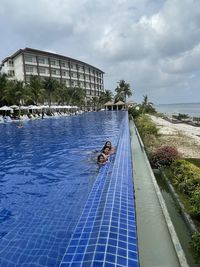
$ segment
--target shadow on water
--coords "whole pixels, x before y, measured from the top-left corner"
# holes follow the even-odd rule
[[[179,239],[186,256],[188,263],[190,267],[199,267],[199,263],[196,262],[195,257],[192,252],[190,244],[191,242],[191,234],[182,216],[179,208],[173,198],[166,183],[163,178],[159,174],[155,174],[157,181],[164,199],[169,213]]]

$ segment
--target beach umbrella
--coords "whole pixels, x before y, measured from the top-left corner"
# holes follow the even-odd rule
[[[28,107],[26,106],[20,106],[20,109],[23,110],[28,110]]]
[[[13,111],[13,109],[12,108],[7,106],[2,106],[4,107],[0,107],[0,110],[5,111]]]
[[[11,105],[13,106],[10,106],[10,108],[15,109],[19,109],[19,106],[15,105]]]
[[[38,110],[36,109],[41,109],[41,107],[35,105],[31,105],[27,107],[29,108],[27,109],[33,109]]]

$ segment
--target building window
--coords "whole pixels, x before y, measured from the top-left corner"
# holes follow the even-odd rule
[[[25,57],[25,61],[28,62],[36,63],[36,57],[27,55]]]
[[[44,74],[48,72],[46,72],[47,69],[43,67],[39,67],[39,72],[40,74]]]
[[[67,72],[66,71],[62,71],[62,76],[67,76]]]
[[[47,58],[38,57],[38,64],[49,64],[46,62],[48,62]]]
[[[14,65],[12,60],[9,60],[8,62],[8,66],[11,67],[15,66]]]
[[[60,75],[60,70],[55,69],[51,69],[51,74],[56,75]]]
[[[68,68],[68,63],[66,62],[62,62],[61,65],[62,67],[67,68]]]
[[[26,66],[26,72],[30,72],[33,73],[33,67],[31,66]]]
[[[8,70],[8,76],[13,77],[15,74],[14,70]]]

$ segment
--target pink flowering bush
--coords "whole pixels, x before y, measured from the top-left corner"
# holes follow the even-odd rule
[[[179,158],[179,154],[176,148],[174,147],[168,146],[164,146],[159,148],[154,152],[153,152],[150,159],[151,161],[152,167],[157,168],[166,167],[171,165],[173,161],[174,161]]]

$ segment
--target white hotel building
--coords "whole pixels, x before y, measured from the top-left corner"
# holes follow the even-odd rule
[[[104,92],[103,71],[93,66],[81,61],[75,59],[60,55],[30,48],[26,48],[24,49],[20,49],[10,56],[5,58],[2,62],[1,67],[1,72],[7,74],[10,79],[21,80],[28,84],[31,75],[37,75],[42,78],[50,77],[59,81],[59,82],[64,84],[68,87],[80,87],[85,89],[87,100],[95,96],[99,96],[101,92]]]

